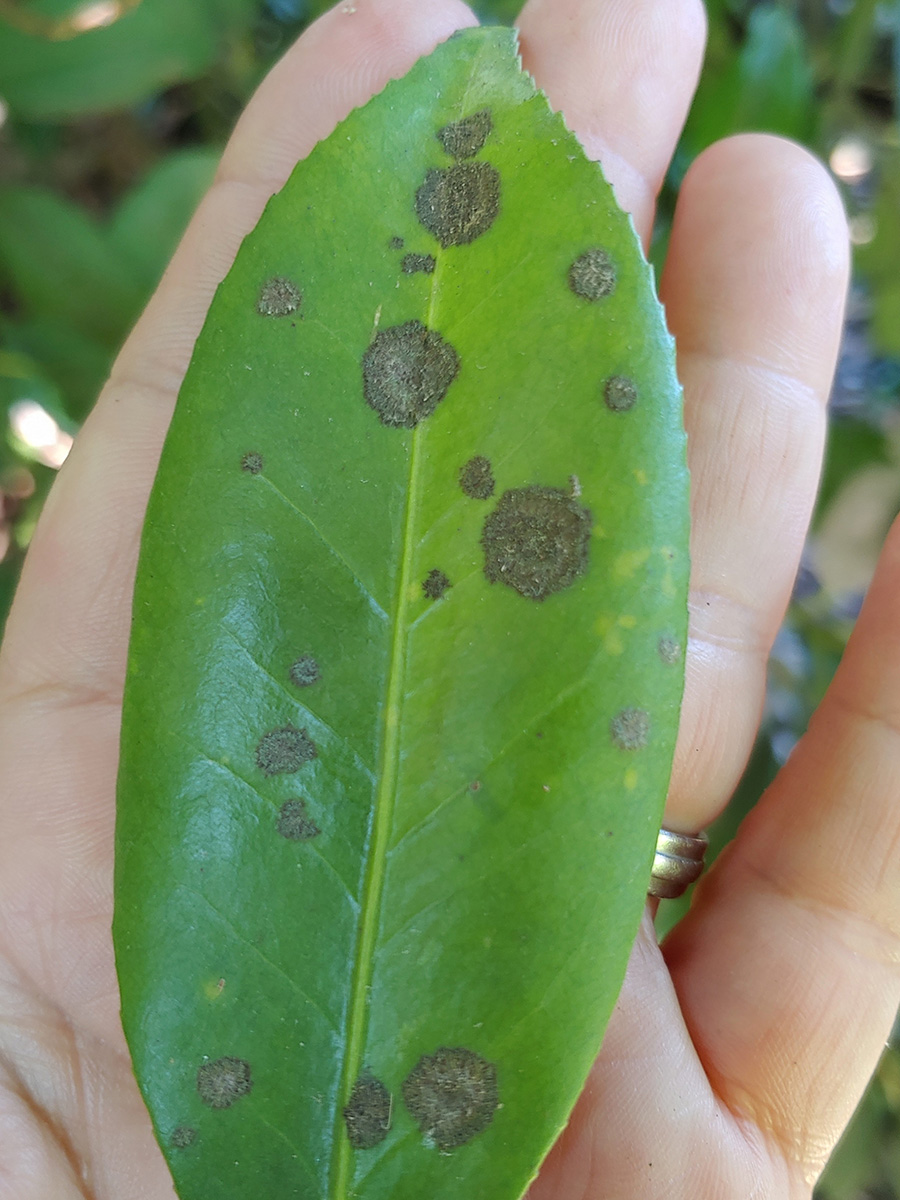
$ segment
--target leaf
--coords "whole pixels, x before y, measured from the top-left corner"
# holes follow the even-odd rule
[[[112,220],[110,231],[112,245],[148,294],[155,288],[193,213],[212,181],[220,155],[212,148],[171,153],[155,166],[121,202]]]
[[[52,120],[119,108],[139,102],[166,86],[199,76],[211,66],[226,40],[251,23],[257,9],[256,0],[145,0],[107,27],[97,28],[66,40],[51,40],[19,31],[0,20],[0,94],[16,115],[33,120]],[[87,6],[68,0],[46,0],[29,6],[29,11],[53,17],[67,16]]]
[[[88,338],[116,346],[138,313],[144,295],[112,248],[104,229],[79,207],[40,187],[12,186],[0,189],[0,278],[15,290],[27,316],[56,320]]]
[[[459,34],[341,125],[297,170],[246,241],[214,301],[185,381],[148,510],[136,589],[119,780],[115,933],[124,1022],[141,1086],[182,1198],[341,1197],[444,1200],[519,1197],[566,1120],[601,1041],[641,915],[671,764],[681,692],[688,566],[687,472],[673,349],[635,234],[599,173],[518,65],[513,32],[494,27]]]

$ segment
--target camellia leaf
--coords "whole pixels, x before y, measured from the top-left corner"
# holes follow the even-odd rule
[[[120,771],[115,933],[125,1026],[140,1083],[182,1198],[510,1198],[519,1197],[566,1120],[603,1037],[642,910],[672,757],[682,685],[688,565],[687,473],[673,350],[634,231],[601,176],[518,64],[514,33],[498,28],[461,33],[338,127],[271,202],[215,298],[183,387],[148,511],[137,583]]]

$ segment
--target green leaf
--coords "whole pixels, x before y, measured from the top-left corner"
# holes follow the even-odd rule
[[[143,293],[111,245],[104,228],[77,206],[42,188],[19,186],[0,189],[0,279],[15,291],[25,316],[56,320],[85,337],[116,347],[140,310]]]
[[[210,67],[228,39],[251,23],[257,8],[257,0],[143,0],[140,4],[107,27],[95,29],[64,40],[52,40],[20,31],[0,20],[0,95],[17,115],[34,120],[58,119],[131,105],[172,84],[197,77]],[[87,7],[79,0],[41,0],[28,6],[29,12],[53,18],[70,16]]]
[[[194,211],[212,181],[220,154],[211,148],[172,153],[156,165],[122,201],[113,218],[110,229],[112,246],[148,294],[156,286]]]
[[[138,1078],[182,1196],[446,1199],[519,1197],[566,1120],[603,1037],[642,911],[673,753],[682,684],[688,566],[687,473],[673,347],[632,227],[600,174],[518,65],[512,31],[482,28],[456,36],[336,129],[271,201],[215,298],[184,384],[147,514],[136,590],[119,782],[115,935],[125,1025]]]
[[[878,188],[872,212],[874,235],[871,241],[855,248],[855,264],[866,278],[872,292],[873,308],[870,332],[877,349],[884,354],[900,357],[900,279],[895,267],[900,249],[900,223],[897,216],[900,207],[900,152],[883,146],[879,165]]]

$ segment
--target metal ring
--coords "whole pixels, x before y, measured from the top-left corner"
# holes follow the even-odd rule
[[[681,896],[703,871],[708,838],[705,832],[695,836],[676,833],[664,828],[660,830],[648,891],[649,895],[664,899],[673,899]]]

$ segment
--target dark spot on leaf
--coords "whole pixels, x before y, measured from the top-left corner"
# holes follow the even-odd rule
[[[614,717],[610,724],[610,731],[613,742],[621,749],[628,751],[633,751],[645,748],[649,742],[650,724],[649,714],[644,710],[632,707],[623,710]]]
[[[474,793],[478,792],[482,789],[482,785],[481,781],[476,780],[471,782],[469,786],[469,790]]]
[[[410,253],[405,255],[402,261],[402,271],[409,276],[418,273],[433,274],[436,266],[436,261],[433,256]]]
[[[281,277],[270,278],[263,286],[257,304],[257,310],[261,315],[278,317],[287,315],[297,310],[300,306],[302,297],[298,288],[288,279]]]
[[[568,279],[571,290],[577,295],[590,301],[597,301],[612,294],[615,289],[617,281],[616,270],[607,252],[601,248],[592,248],[576,259],[569,270]]]
[[[540,601],[572,584],[587,569],[592,522],[591,513],[566,492],[560,489],[534,485],[526,488],[506,490],[495,509],[486,519],[481,540],[485,555],[485,574],[490,583],[503,582],[524,596]]]
[[[277,831],[281,836],[290,841],[309,841],[320,835],[321,831],[309,815],[305,801],[301,799],[292,799],[285,802],[281,807],[277,824]]]
[[[244,471],[254,475],[259,474],[263,468],[263,457],[257,452],[248,452],[241,458],[241,466]]]
[[[464,493],[471,498],[484,500],[489,498],[493,495],[495,488],[495,482],[490,461],[485,456],[475,456],[466,463],[460,470],[459,479],[460,485]]]
[[[638,392],[634,383],[626,377],[616,376],[611,378],[606,382],[604,390],[605,401],[609,409],[615,412],[625,412],[634,407],[638,398]]]
[[[430,169],[416,195],[416,209],[419,220],[440,242],[444,248],[468,244],[489,230],[500,212],[501,177],[493,166],[485,162],[459,164],[447,169]]]
[[[182,1125],[175,1128],[171,1136],[171,1145],[176,1148],[183,1149],[192,1145],[196,1139],[196,1130],[187,1126]]]
[[[398,251],[404,249],[405,243],[403,238],[398,236],[393,236],[390,240],[389,245],[392,250]]]
[[[386,1086],[367,1070],[356,1081],[347,1104],[342,1110],[350,1143],[354,1149],[370,1149],[382,1142],[390,1130],[392,1111],[392,1099]]]
[[[268,732],[261,738],[256,751],[256,762],[266,776],[297,772],[303,764],[317,757],[317,749],[305,730],[298,729],[292,726],[286,726]]]
[[[669,665],[673,664],[679,661],[681,657],[682,651],[681,645],[675,638],[668,636],[663,636],[658,643],[658,651],[660,659],[665,663]]]
[[[384,424],[393,427],[413,428],[421,420],[434,412],[458,374],[460,364],[455,349],[437,333],[428,329],[418,320],[378,332],[363,358],[364,392],[366,401],[376,412]]]
[[[447,1151],[464,1144],[488,1127],[499,1104],[496,1066],[466,1048],[440,1048],[432,1056],[422,1056],[402,1085],[403,1098],[411,1115],[421,1131],[441,1150]]]
[[[433,568],[423,582],[422,587],[424,594],[428,599],[437,600],[441,598],[448,588],[452,586],[450,581],[446,575],[441,571]]]
[[[318,682],[321,677],[319,666],[315,658],[308,654],[300,657],[293,663],[290,669],[290,677],[293,683],[300,687],[310,686]]]
[[[482,149],[493,130],[493,122],[491,112],[485,109],[470,116],[445,126],[438,132],[437,136],[447,154],[457,159],[465,159],[473,157]]]
[[[203,1102],[214,1109],[224,1109],[230,1107],[240,1098],[248,1094],[252,1088],[251,1070],[247,1062],[238,1058],[226,1056],[200,1066],[197,1075],[197,1088]]]

